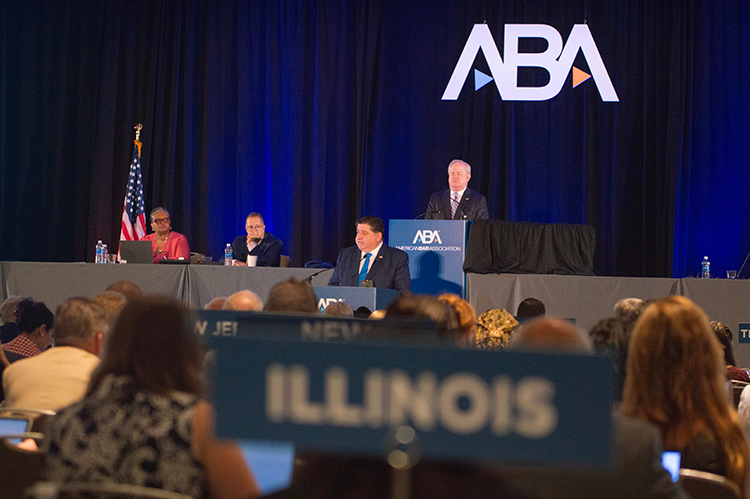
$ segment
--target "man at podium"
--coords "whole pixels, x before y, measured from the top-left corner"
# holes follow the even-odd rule
[[[475,221],[489,218],[486,198],[479,193],[467,188],[471,175],[471,166],[464,161],[457,159],[449,163],[448,172],[449,188],[432,194],[429,201],[426,211],[425,219],[442,220],[456,220]]]
[[[384,231],[383,220],[375,216],[365,216],[356,221],[356,246],[349,247],[341,250],[338,256],[335,269],[329,281],[328,286],[365,286],[394,289],[400,292],[410,291],[411,287],[408,253],[388,246],[383,243]]]

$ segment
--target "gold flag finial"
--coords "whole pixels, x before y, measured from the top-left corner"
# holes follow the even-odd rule
[[[140,141],[140,134],[143,127],[142,124],[138,123],[134,128],[136,130],[134,143],[138,148],[139,158],[141,154],[141,147],[142,143]]]

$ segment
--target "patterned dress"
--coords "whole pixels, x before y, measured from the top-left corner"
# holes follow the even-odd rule
[[[137,390],[131,377],[109,375],[103,379],[98,388],[80,402],[61,410],[50,424],[45,440],[46,454],[45,472],[48,480],[65,483],[116,482],[164,489],[200,498],[207,495],[203,468],[194,458],[191,447],[193,421],[198,398],[194,395],[182,392],[175,392],[167,396]]]

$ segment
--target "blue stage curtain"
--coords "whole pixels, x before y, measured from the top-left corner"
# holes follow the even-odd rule
[[[424,211],[431,192],[447,187],[447,163],[462,157],[473,166],[470,187],[487,196],[491,217],[513,221],[583,224],[596,228],[595,272],[605,276],[695,276],[704,253],[710,257],[714,274],[738,268],[750,246],[750,212],[747,208],[750,164],[750,4],[743,0],[696,0],[692,2],[489,1],[243,0],[171,0],[97,1],[13,0],[0,3],[0,260],[92,261],[97,238],[116,248],[135,123],[144,123],[142,160],[147,211],[160,204],[171,211],[174,229],[187,235],[192,249],[219,257],[225,244],[244,231],[244,218],[251,210],[263,213],[268,230],[282,239],[296,266],[312,259],[334,261],[339,248],[353,244],[355,219],[364,214],[392,218],[414,218]],[[570,75],[558,97],[542,102],[504,102],[492,82],[475,92],[471,74],[456,102],[440,99],[473,25],[486,21],[503,55],[503,25],[517,23],[550,24],[567,40],[573,26],[586,20],[621,102],[603,103],[593,80],[572,89]],[[521,68],[518,80],[525,85],[544,85],[548,77],[543,69]],[[544,51],[546,42],[524,39],[521,50]],[[481,54],[473,67],[490,74]],[[574,65],[589,71],[580,53]]]

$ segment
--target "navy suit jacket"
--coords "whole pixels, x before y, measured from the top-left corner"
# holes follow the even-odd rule
[[[267,231],[262,239],[259,243],[252,251],[248,251],[246,236],[237,236],[232,245],[233,259],[246,263],[248,254],[257,256],[256,266],[276,267],[280,267],[280,258],[283,248],[283,242],[272,234]]]
[[[411,290],[411,284],[408,254],[401,250],[387,246],[383,244],[365,279],[373,281],[376,288],[384,288],[395,289],[400,292]],[[328,286],[358,286],[359,263],[361,259],[361,251],[356,245],[341,250],[338,256],[335,269],[329,281]]]
[[[486,197],[468,188],[464,192],[453,219],[458,220],[476,221],[477,220],[489,219]],[[426,211],[425,219],[444,220],[451,220],[451,192],[449,188],[439,192],[433,193],[430,198]]]

